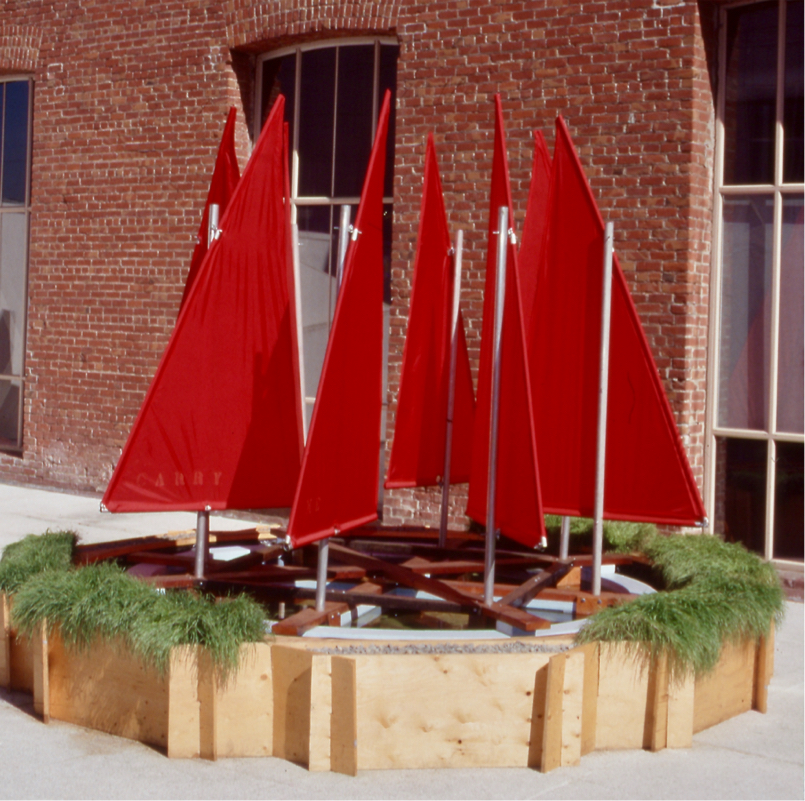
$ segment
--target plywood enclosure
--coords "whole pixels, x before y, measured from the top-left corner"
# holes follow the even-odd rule
[[[156,745],[172,757],[278,756],[314,770],[331,770],[351,775],[365,769],[518,766],[545,771],[576,764],[591,750],[690,747],[694,733],[751,708],[764,710],[773,657],[773,632],[757,643],[727,644],[715,672],[698,680],[672,681],[666,661],[650,661],[641,647],[606,642],[555,653],[363,653],[332,655],[320,652],[328,642],[283,638],[243,647],[240,671],[226,682],[214,669],[208,653],[198,646],[176,649],[165,675],[143,665],[120,643],[99,641],[83,652],[65,648],[57,633],[47,637],[44,626],[31,641],[17,641],[7,627],[0,629],[0,677],[8,687],[14,663],[29,665],[35,710],[43,717],[63,720]]]

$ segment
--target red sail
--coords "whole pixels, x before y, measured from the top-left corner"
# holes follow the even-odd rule
[[[367,523],[377,518],[380,432],[382,404],[383,280],[383,188],[390,96],[388,91],[384,99],[354,227],[353,237],[347,254],[331,332],[326,351],[301,471],[289,523],[288,534],[294,548]]]
[[[551,171],[551,158],[542,133],[538,131],[535,134],[535,143],[531,181],[529,191],[525,222],[518,256],[525,331],[530,331],[532,322],[531,318],[534,308],[537,278],[540,260],[540,250],[542,246],[546,225]],[[532,375],[532,390],[534,385]]]
[[[543,499],[548,512],[578,516],[592,516],[594,497],[604,224],[563,120],[558,118],[547,225],[529,341],[529,355],[540,389],[533,395]],[[622,271],[615,256],[613,267],[604,513],[607,518],[692,526],[706,514],[656,368]]]
[[[537,544],[544,534],[544,526],[532,411],[531,388],[527,367],[522,305],[516,247],[509,238],[507,254],[506,292],[501,347],[501,378],[495,527],[508,536],[528,546]],[[508,206],[510,226],[514,230],[513,215],[500,98],[495,96],[496,122],[493,164],[480,367],[467,514],[479,523],[486,523],[487,483],[491,405],[493,328],[495,289],[497,236],[507,232],[496,233],[499,206]]]
[[[289,239],[283,191],[283,97],[276,102],[220,224],[221,231],[202,263],[102,502],[115,512],[244,508],[288,507],[292,500],[302,456],[301,405],[294,336],[296,330],[288,255]]]
[[[235,131],[236,109],[232,106],[229,111],[221,142],[219,148],[199,231],[184,289],[181,306],[185,304],[188,295],[208,248],[208,231],[210,206],[216,203],[219,207],[219,222],[225,211],[239,180],[240,174],[235,148]]]
[[[444,469],[451,338],[450,331],[454,282],[450,239],[433,137],[428,135],[423,193],[408,326],[404,350],[394,439],[385,486],[389,488],[438,485]],[[462,320],[459,316],[450,483],[469,481],[474,408],[472,379]]]

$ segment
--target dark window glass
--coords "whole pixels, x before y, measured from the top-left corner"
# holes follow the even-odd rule
[[[774,546],[773,557],[778,558],[802,560],[804,555],[803,548],[805,533],[803,527],[805,511],[803,504],[803,444],[782,442],[776,445]]]
[[[378,108],[379,108],[386,90],[391,90],[391,106],[388,131],[384,185],[384,197],[391,197],[393,193],[393,182],[396,124],[395,110],[396,106],[397,65],[399,46],[393,45],[381,45],[380,50],[379,79],[379,91]]]
[[[716,438],[717,481],[715,505],[715,531],[723,535],[726,541],[743,543],[749,550],[764,554],[765,528],[766,479],[767,443],[762,440],[750,440],[727,438]]]
[[[771,286],[773,242],[773,198],[769,195],[731,196],[724,199],[723,220],[723,240],[721,281],[722,307],[720,333],[719,392],[718,425],[731,428],[761,430],[766,429],[770,354]]]
[[[783,196],[780,269],[777,421],[777,431],[802,434],[804,429],[805,349],[803,339],[805,296],[803,257],[805,235],[803,196]]]
[[[803,0],[789,0],[786,9],[786,23],[784,109],[784,148],[783,181],[791,183],[803,182],[803,109],[805,102],[803,87],[803,49],[805,45],[803,38]]]
[[[14,81],[6,84],[2,169],[2,203],[7,204],[24,204],[26,200],[28,149],[29,85],[28,81]]]
[[[289,151],[292,147],[294,132],[293,124],[295,93],[296,54],[292,53],[284,57],[267,60],[263,64],[261,91],[261,107],[262,111],[261,128],[264,124],[277,97],[282,94],[286,101],[284,117],[285,121],[289,126]]]
[[[730,10],[727,19],[727,67],[726,72],[724,182],[729,185],[742,184],[772,184],[774,177],[774,152],[776,109],[776,81],[778,9],[776,1],[751,5]]]
[[[15,448],[19,443],[19,417],[21,393],[21,388],[18,383],[0,379],[0,448]]]
[[[298,194],[302,196],[331,196],[332,177],[336,52],[333,48],[305,51],[301,57],[301,82],[299,112],[298,153],[299,161]]]
[[[373,121],[374,45],[340,47],[338,51],[338,85],[334,197],[355,197],[360,195],[372,145]]]

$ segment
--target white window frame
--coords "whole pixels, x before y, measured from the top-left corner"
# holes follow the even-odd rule
[[[708,364],[705,460],[705,498],[712,534],[716,499],[716,437],[725,437],[766,441],[767,445],[764,557],[786,568],[803,570],[803,561],[773,559],[775,499],[775,480],[776,444],[784,442],[805,443],[805,435],[777,431],[777,397],[779,341],[782,210],[784,196],[803,196],[805,184],[783,183],[783,119],[784,105],[786,0],[778,0],[777,85],[776,103],[774,184],[728,185],[723,184],[725,134],[727,14],[731,9],[757,4],[755,0],[730,4],[720,8],[719,43],[719,94],[717,98],[713,245],[710,284],[710,321],[708,339]],[[721,295],[724,198],[737,195],[773,195],[774,200],[769,371],[767,431],[729,428],[718,425],[719,349],[722,310]]]
[[[7,214],[25,214],[25,226],[24,249],[21,268],[24,272],[23,279],[23,288],[24,302],[21,310],[22,320],[22,357],[19,375],[8,373],[0,373],[0,381],[8,381],[19,386],[19,397],[17,419],[16,440],[14,444],[1,446],[0,450],[7,453],[20,454],[23,448],[23,430],[25,383],[25,358],[27,350],[28,273],[31,211],[32,128],[33,114],[34,82],[32,76],[16,74],[0,75],[0,83],[28,82],[28,114],[26,134],[27,138],[27,151],[25,181],[25,199],[22,205],[4,205],[0,198],[0,216]],[[5,117],[5,104],[0,109],[0,131],[4,131]],[[0,183],[2,180],[2,163],[0,163]]]

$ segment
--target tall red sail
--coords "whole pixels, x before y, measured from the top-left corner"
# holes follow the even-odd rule
[[[404,349],[394,440],[385,484],[386,488],[436,485],[444,472],[447,410],[451,341],[451,321],[454,280],[449,232],[432,133],[427,143],[424,181],[409,319]],[[459,316],[450,483],[469,481],[474,410],[475,405],[471,373],[462,320]]]
[[[204,258],[102,502],[115,512],[280,507],[291,505],[302,456],[301,405],[294,335],[295,325],[283,180],[283,97],[276,102],[220,224],[221,233]]]
[[[500,405],[495,528],[525,545],[536,545],[544,534],[544,526],[532,411],[531,388],[527,367],[522,304],[516,246],[509,237],[507,252],[506,292],[501,347]],[[508,206],[511,230],[514,224],[500,97],[495,97],[496,124],[493,162],[481,353],[467,514],[479,523],[486,523],[489,440],[491,409],[493,315],[495,296],[496,258],[497,235],[507,236],[507,232],[496,232],[499,206]]]
[[[538,130],[535,134],[535,143],[531,177],[526,214],[518,257],[525,331],[528,332],[531,328],[540,258],[540,250],[542,246],[546,224],[551,171],[551,158],[544,137]]]
[[[236,109],[232,106],[229,111],[217,157],[192,258],[184,290],[180,308],[185,302],[208,248],[208,233],[210,206],[217,203],[219,210],[219,221],[223,215],[239,180],[240,174],[235,148],[235,131]]]
[[[382,405],[383,267],[382,205],[390,94],[386,92],[382,107],[349,249],[345,261],[342,281],[310,426],[300,477],[289,521],[288,534],[294,548],[367,523],[377,518],[380,430]]]
[[[563,120],[558,118],[548,217],[529,341],[529,358],[542,390],[533,394],[544,510],[559,514],[592,516],[594,492],[604,224]],[[616,255],[613,267],[604,513],[607,518],[693,526],[706,514],[642,327]]]

